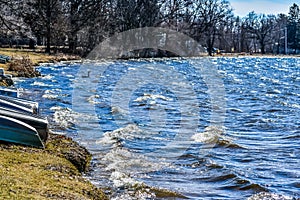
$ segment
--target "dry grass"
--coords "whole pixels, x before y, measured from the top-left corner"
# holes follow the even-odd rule
[[[12,57],[14,59],[20,59],[24,57],[28,57],[34,65],[38,65],[39,63],[48,62],[54,62],[54,61],[56,57],[51,55],[46,54],[41,52],[36,52],[28,50],[17,49],[5,48],[0,48],[0,54]],[[0,64],[0,67],[6,69],[8,68],[8,64]]]
[[[70,150],[64,146],[58,146],[62,143],[73,143],[68,140],[63,139],[65,138],[59,138],[55,140],[50,140],[45,150],[7,144],[0,144],[0,199],[73,199],[108,199],[101,190],[93,185],[88,181],[82,178],[81,174],[71,161],[61,155]],[[58,139],[62,141],[57,142]]]
[[[50,55],[45,53],[40,50],[32,51],[34,50],[24,49],[4,48],[0,48],[0,54],[12,57],[13,60],[19,60],[23,58],[28,58],[34,67],[42,63],[51,63],[60,61],[71,60],[77,60],[82,59],[78,56],[61,54]],[[5,68],[3,69],[8,70],[9,66],[9,63],[5,64],[0,64],[0,68]]]

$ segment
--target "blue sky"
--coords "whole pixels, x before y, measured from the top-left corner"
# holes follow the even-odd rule
[[[254,11],[257,13],[271,14],[275,14],[276,15],[280,13],[288,14],[289,10],[289,7],[294,3],[298,3],[296,4],[300,5],[300,3],[295,0],[229,0],[229,1],[232,6],[234,10],[235,15],[238,15],[242,17],[246,16],[249,12]]]

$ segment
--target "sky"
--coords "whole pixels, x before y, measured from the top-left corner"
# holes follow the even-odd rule
[[[289,7],[293,5],[294,2],[300,6],[300,2],[298,2],[295,0],[229,0],[230,3],[234,10],[234,14],[242,17],[246,16],[249,12],[254,11],[259,14],[259,13],[268,14],[274,14],[276,15],[280,13],[288,14],[289,10]]]

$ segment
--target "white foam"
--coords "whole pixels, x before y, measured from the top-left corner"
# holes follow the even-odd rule
[[[98,95],[93,95],[89,97],[88,96],[87,100],[90,104],[94,105],[99,104],[99,102],[95,100],[100,98],[100,96]]]
[[[143,154],[136,153],[123,147],[120,147],[116,146],[110,150],[106,155],[102,157],[100,162],[106,165],[105,170],[110,171],[115,171],[123,173],[121,174],[126,174],[127,177],[136,177],[140,175],[143,176],[143,174],[150,172],[154,172],[158,170],[160,170],[167,167],[171,167],[171,163],[166,163],[163,159],[153,158],[148,157],[145,155],[141,155]],[[130,183],[132,182],[130,181],[126,181]]]
[[[248,198],[247,200],[291,200],[295,198],[283,195],[273,193],[265,192],[260,192],[262,193],[255,194]]]
[[[53,76],[49,74],[47,75],[42,77],[42,79],[49,80],[50,80],[54,77]]]
[[[111,110],[112,114],[118,114],[127,115],[128,113],[128,111],[121,108],[117,106],[113,106]]]
[[[67,108],[57,107],[55,107],[55,112],[53,116],[53,120],[62,128],[68,128],[72,126],[76,122],[74,116],[74,114],[71,109]],[[53,110],[53,107],[52,108]]]
[[[42,82],[35,81],[33,84],[30,84],[34,86],[49,87],[53,85],[49,85]]]
[[[210,126],[205,128],[204,132],[198,133],[197,133],[191,137],[195,142],[204,143],[209,143],[216,142],[220,136],[223,132],[221,128],[214,126]]]
[[[139,97],[133,101],[138,102],[140,102],[145,101],[150,99],[153,100],[159,99],[167,101],[173,100],[162,95],[156,94],[149,94],[145,93],[142,97]]]
[[[107,132],[103,134],[103,138],[97,141],[97,143],[106,144],[113,144],[117,142],[118,140],[123,139],[133,139],[137,137],[142,135],[142,130],[135,124],[130,124],[126,126],[127,127],[117,129],[111,132]]]
[[[50,94],[44,94],[42,97],[46,99],[57,99],[58,97],[58,95]]]
[[[142,182],[137,181],[130,177],[126,174],[121,172],[115,171],[111,173],[110,179],[113,183],[115,188],[116,187],[133,187],[135,185],[142,184]]]
[[[54,122],[58,124],[61,128],[69,128],[83,119],[88,119],[88,120],[92,118],[92,116],[85,114],[75,112],[71,109],[58,106],[54,106],[49,109],[55,111],[53,118]]]

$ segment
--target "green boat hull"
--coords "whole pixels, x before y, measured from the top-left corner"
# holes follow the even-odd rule
[[[15,119],[23,122],[33,127],[38,133],[43,142],[46,142],[49,133],[48,126],[48,122],[46,119],[39,117],[41,116],[26,113],[22,112],[19,112],[15,110],[3,107],[0,106],[0,116],[3,116]]]
[[[4,116],[0,116],[0,140],[3,141],[21,144],[31,146],[42,148],[44,148],[44,145],[36,129],[29,125],[23,122],[16,119]]]

